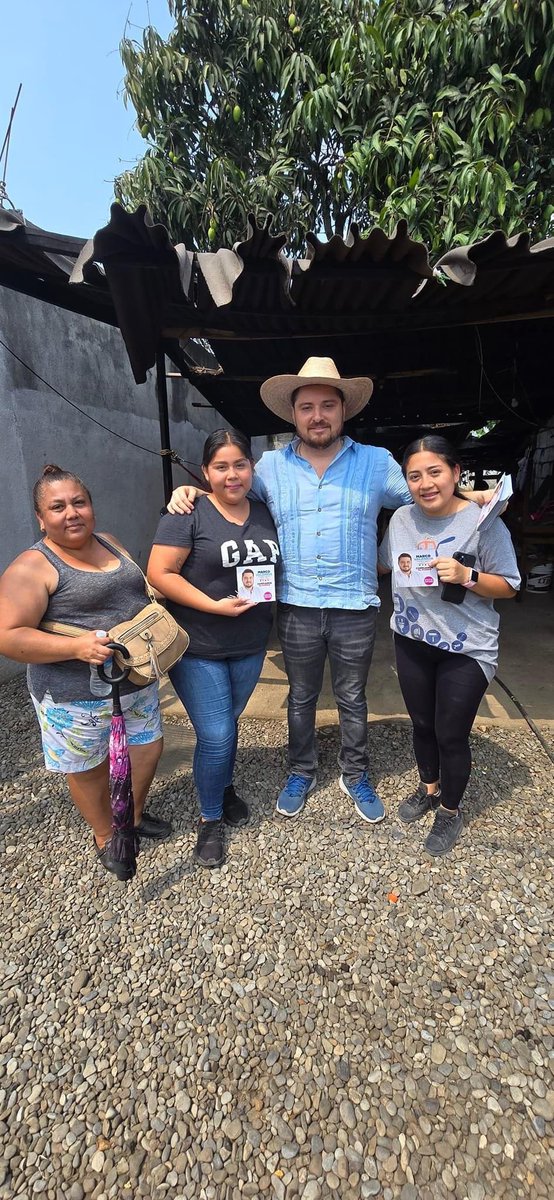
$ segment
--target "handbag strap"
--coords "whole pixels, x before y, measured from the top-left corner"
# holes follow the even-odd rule
[[[82,627],[78,627],[70,624],[53,620],[44,620],[39,623],[38,628],[44,631],[73,637],[77,637],[82,636],[90,631]]]
[[[121,546],[117,545],[110,540],[104,533],[101,537],[101,541],[105,542],[108,546],[118,554],[122,554],[126,559],[134,564],[140,572],[144,581],[146,593],[151,603],[158,602],[157,598],[147,579],[145,574],[139,565],[129,553]]]
[[[44,620],[39,623],[38,628],[44,631],[74,637],[78,637],[90,631],[86,629],[66,623],[53,620]],[[109,546],[116,554],[120,554],[135,565],[143,577],[146,593],[151,603],[158,603],[157,599],[144,573],[138,564],[126,550],[112,542],[105,534],[99,540]]]

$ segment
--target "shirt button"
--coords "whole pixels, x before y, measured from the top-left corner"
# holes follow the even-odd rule
[[[316,534],[316,536],[320,536],[321,535],[320,531],[317,531]]]
[[[318,554],[316,557],[317,560],[321,559],[322,556]]]
[[[321,506],[319,506],[317,510],[319,512],[323,511],[322,510]]]

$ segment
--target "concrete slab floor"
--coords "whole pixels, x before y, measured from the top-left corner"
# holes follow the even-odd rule
[[[498,675],[548,738],[554,736],[554,589],[547,593],[525,593],[521,601],[499,602],[501,625]],[[390,597],[384,596],[379,616],[376,644],[367,690],[369,721],[378,721],[407,718],[397,679],[389,620],[391,611]],[[260,681],[243,715],[258,720],[286,720],[287,684],[282,655],[275,635],[271,641]],[[514,727],[519,724],[526,727],[524,719],[505,693],[494,680],[486,692],[475,723],[482,725]],[[166,746],[162,762],[162,773],[167,774],[190,763],[194,746],[194,736],[190,728],[166,722],[165,730]],[[317,714],[318,728],[337,723],[337,719],[329,673],[327,668]],[[182,717],[185,712],[167,681],[161,688],[162,712],[169,717]]]

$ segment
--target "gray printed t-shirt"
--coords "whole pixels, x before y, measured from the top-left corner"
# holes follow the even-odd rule
[[[450,557],[458,551],[475,555],[475,568],[486,573],[501,575],[515,590],[520,587],[520,579],[515,554],[508,530],[500,518],[495,519],[486,530],[476,528],[481,509],[473,503],[468,503],[466,507],[452,515],[444,517],[428,517],[416,504],[403,507],[394,512],[379,551],[379,564],[391,569],[401,556],[415,546],[437,551],[434,557]],[[394,611],[391,620],[391,629],[396,633],[456,653],[464,653],[475,659],[482,668],[489,683],[494,676],[498,658],[498,639],[499,617],[492,600],[477,595],[470,589],[466,589],[463,603],[458,605],[441,599],[442,584],[434,587],[393,588]]]

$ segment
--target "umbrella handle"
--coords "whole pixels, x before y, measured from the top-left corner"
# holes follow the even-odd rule
[[[122,682],[127,679],[130,673],[130,667],[121,668],[119,674],[114,673],[115,662],[112,658],[112,672],[108,675],[105,671],[104,664],[99,664],[97,668],[98,674],[104,682],[113,686],[118,685]],[[130,653],[126,646],[120,643],[115,641],[107,643],[109,648],[120,653],[126,659],[130,659]]]

